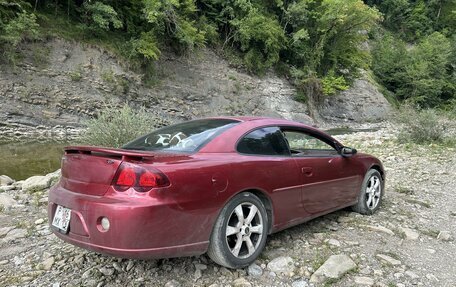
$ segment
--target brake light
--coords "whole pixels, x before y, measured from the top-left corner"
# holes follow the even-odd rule
[[[169,182],[168,178],[161,172],[154,168],[145,168],[129,163],[121,163],[121,165],[113,181],[113,185],[116,190],[121,191],[125,191],[132,187],[139,192],[146,192],[152,189],[152,188],[168,186]]]
[[[135,182],[136,175],[134,170],[131,168],[124,168],[126,169],[121,169],[121,170],[118,176],[116,184],[120,186],[133,186]]]

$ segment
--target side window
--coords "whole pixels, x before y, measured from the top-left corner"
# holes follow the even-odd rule
[[[321,156],[336,155],[338,154],[334,147],[322,140],[310,134],[304,132],[294,131],[284,131],[283,133],[285,138],[287,141],[292,155],[297,156]]]
[[[266,127],[257,129],[244,136],[239,142],[237,146],[237,151],[244,154],[265,155],[289,155],[289,150],[282,133],[278,127]]]

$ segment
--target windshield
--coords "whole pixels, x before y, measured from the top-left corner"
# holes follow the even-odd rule
[[[194,152],[198,150],[222,132],[230,128],[238,123],[238,121],[229,119],[204,119],[202,120],[196,120],[165,127],[152,132],[133,141],[123,146],[124,149],[139,150],[154,150],[178,152]]]

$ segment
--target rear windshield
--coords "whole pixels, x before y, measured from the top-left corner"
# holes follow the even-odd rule
[[[123,146],[124,149],[139,150],[155,150],[190,153],[198,150],[222,132],[239,123],[238,121],[229,119],[204,119],[202,120],[196,120],[165,127],[152,132],[133,141]]]

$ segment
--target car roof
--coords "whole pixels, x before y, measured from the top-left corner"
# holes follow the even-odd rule
[[[222,116],[218,117],[209,117],[209,119],[227,119],[236,120],[241,122],[260,121],[261,121],[261,124],[275,124],[279,125],[281,124],[298,125],[302,125],[310,128],[314,128],[313,126],[303,123],[295,121],[279,118],[268,117],[256,116]]]

